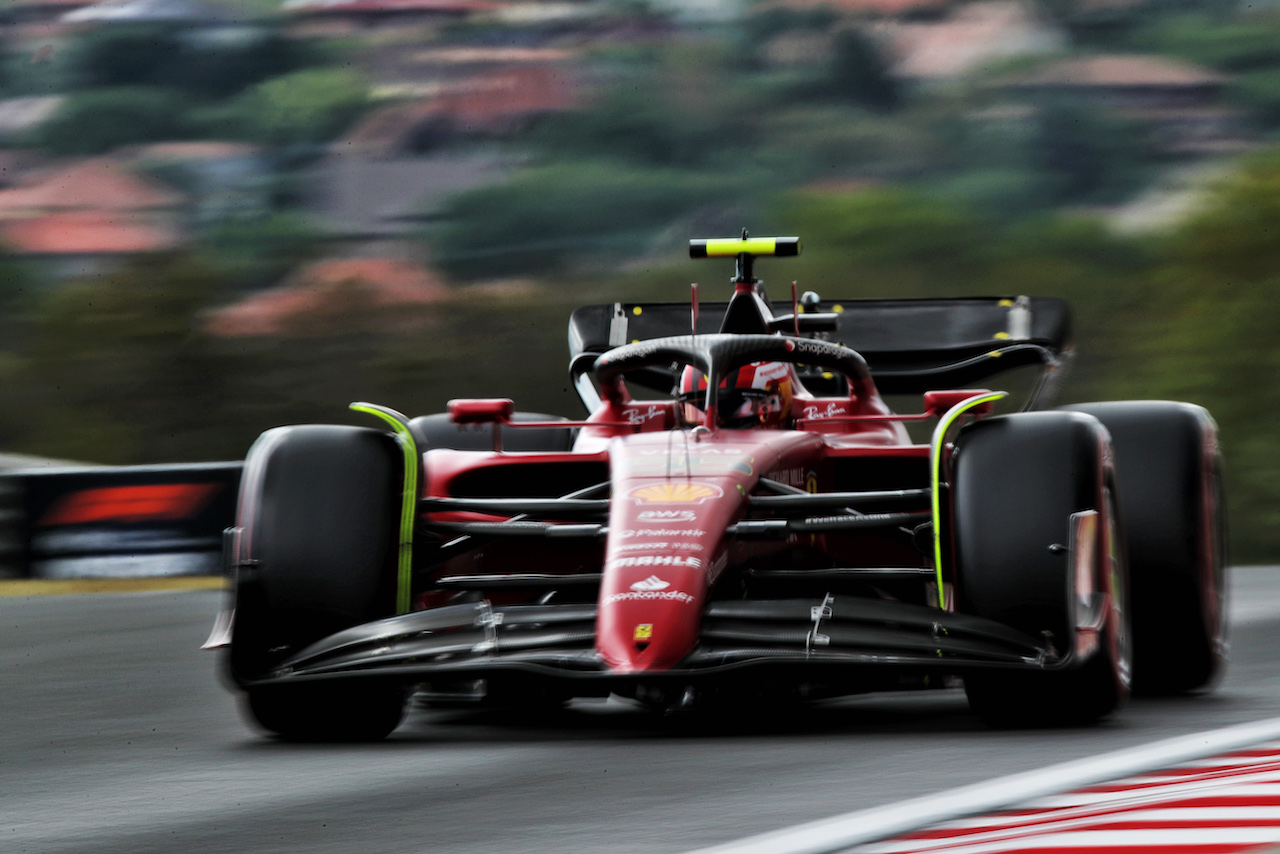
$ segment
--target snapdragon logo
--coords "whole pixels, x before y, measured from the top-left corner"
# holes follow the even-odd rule
[[[602,605],[606,606],[620,602],[654,601],[677,602],[689,604],[693,602],[694,598],[691,594],[679,591],[664,589],[670,586],[668,582],[663,581],[655,576],[651,576],[644,580],[633,584],[630,592],[611,594],[603,598]],[[646,587],[650,582],[661,586],[659,587]]]

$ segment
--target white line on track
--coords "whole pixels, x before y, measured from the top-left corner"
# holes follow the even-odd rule
[[[1066,791],[1266,742],[1280,738],[1280,717],[1164,740],[1093,757],[1072,761],[909,800],[894,805],[853,812],[696,851],[689,854],[832,854],[854,845],[877,841],[943,821],[1011,806]],[[1070,844],[1093,847],[1104,843],[1080,840],[1073,834]],[[1268,837],[1259,842],[1275,841],[1274,828]],[[1247,835],[1253,829],[1240,827],[1236,831]],[[1100,831],[1096,834],[1121,833],[1125,831]]]

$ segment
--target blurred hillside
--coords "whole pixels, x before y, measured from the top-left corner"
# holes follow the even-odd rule
[[[566,377],[565,320],[576,304],[624,299],[685,299],[692,280],[712,299],[728,271],[684,258],[686,238],[752,232],[802,235],[805,256],[760,265],[776,290],[793,280],[828,297],[1056,294],[1076,306],[1078,360],[1065,391],[1068,400],[1171,397],[1208,405],[1223,429],[1236,560],[1275,560],[1280,543],[1280,450],[1270,426],[1280,415],[1276,377],[1280,324],[1270,304],[1280,284],[1280,12],[1216,0],[775,0],[692,4],[470,0],[16,0],[4,9],[0,95],[0,449],[114,463],[239,458],[263,428],[296,421],[347,421],[346,402],[372,399],[411,413],[438,411],[451,396],[511,396],[525,409],[578,414]]]

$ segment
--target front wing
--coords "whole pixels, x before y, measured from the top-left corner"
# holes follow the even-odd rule
[[[594,650],[596,609],[594,605],[526,605],[495,607],[483,602],[440,607],[372,622],[333,634],[294,654],[260,679],[243,683],[243,688],[273,683],[369,677],[392,678],[407,682],[483,678],[505,673],[522,673],[554,680],[593,681],[615,685],[666,680],[690,681],[754,669],[782,667],[799,682],[807,671],[857,670],[888,667],[954,673],[980,668],[1059,669],[1074,666],[1070,655],[1061,658],[1049,644],[987,619],[893,601],[829,596],[821,600],[741,600],[712,602],[703,614],[700,644],[678,667],[659,672],[621,673],[610,671]]]

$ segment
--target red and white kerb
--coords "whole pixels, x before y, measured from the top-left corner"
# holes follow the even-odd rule
[[[1016,809],[943,823],[889,840],[846,849],[851,854],[909,854],[931,852],[942,854],[1012,854],[1016,852],[1112,854],[1123,852],[1169,852],[1173,854],[1228,854],[1269,849],[1280,844],[1280,740],[1262,745],[1037,800]]]

